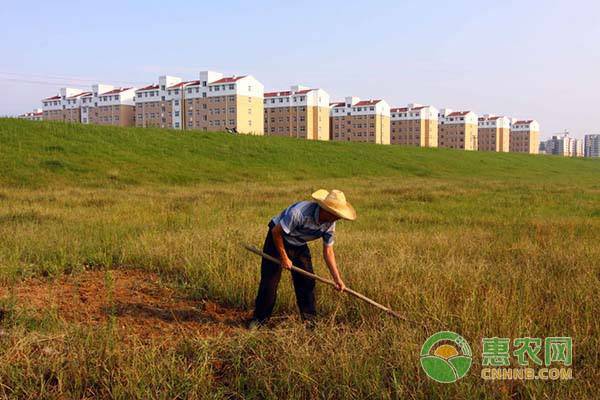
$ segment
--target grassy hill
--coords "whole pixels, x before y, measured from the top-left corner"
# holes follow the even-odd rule
[[[592,160],[341,143],[310,142],[285,138],[233,136],[227,134],[38,123],[5,119],[0,123],[0,398],[335,398],[431,398],[557,398],[586,399],[595,397],[599,361],[600,214],[600,161]],[[243,317],[251,312],[259,277],[259,258],[242,250],[240,243],[262,244],[269,219],[293,201],[304,199],[319,187],[343,189],[359,213],[356,222],[341,221],[336,228],[336,256],[346,284],[405,315],[412,323],[397,321],[342,294],[317,284],[319,322],[313,331],[305,329],[298,320],[293,290],[286,275],[281,281],[274,321],[268,328],[251,333],[243,328]],[[574,337],[573,380],[561,381],[482,381],[482,337],[507,338],[565,336]],[[439,330],[454,330],[466,338],[473,351],[473,365],[467,376],[455,384],[438,384],[425,376],[419,364],[419,350],[428,336]],[[310,245],[316,273],[327,277],[319,242]]]
[[[323,143],[274,137],[233,136],[225,133],[182,132],[173,130],[125,128],[42,123],[5,119],[0,121],[0,167],[2,171],[0,183],[15,186],[29,186],[67,184],[101,186],[115,181],[127,184],[159,183],[163,184],[188,185],[209,182],[235,182],[246,181],[270,183],[286,180],[356,177],[412,176],[459,180],[477,178],[550,183],[568,183],[574,175],[582,183],[595,183],[600,172],[600,164],[597,160],[550,157],[502,153],[465,152],[442,149],[425,149],[395,146],[380,146],[352,143]]]

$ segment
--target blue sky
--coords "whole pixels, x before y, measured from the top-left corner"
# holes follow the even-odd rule
[[[192,79],[203,69],[242,74],[250,73],[263,82],[266,89],[284,89],[296,83],[325,88],[335,100],[351,94],[364,98],[383,98],[393,107],[415,102],[456,109],[471,109],[478,113],[492,113],[539,120],[543,137],[568,128],[575,136],[600,132],[597,108],[600,104],[600,2],[588,1],[366,1],[294,1],[105,1],[99,2],[55,1],[3,2],[0,29],[0,88],[5,95],[0,99],[0,115],[21,113],[39,106],[39,99],[53,94],[64,84],[84,88],[95,82],[142,85],[154,82],[159,74],[169,74]]]

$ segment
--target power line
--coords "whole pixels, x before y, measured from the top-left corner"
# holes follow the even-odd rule
[[[59,82],[55,82],[55,80],[62,80],[70,82],[72,84],[82,85],[107,81],[129,85],[146,85],[148,82],[142,82],[120,81],[98,79],[77,77],[73,77],[57,75],[49,75],[33,73],[31,74],[20,73],[4,71],[0,71],[0,75],[7,75],[7,78],[0,77],[0,79],[10,80],[9,79],[26,81],[28,83],[40,83],[42,82],[52,84],[62,84]]]
[[[11,78],[6,78],[0,77],[0,81],[11,82],[15,82],[33,84],[41,85],[58,86],[78,86],[82,85],[80,83],[68,82],[60,82],[40,81],[23,79]]]

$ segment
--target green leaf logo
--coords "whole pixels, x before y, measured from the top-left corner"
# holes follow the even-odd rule
[[[472,354],[471,349],[467,341],[461,336],[454,332],[448,331],[440,331],[429,337],[422,346],[420,357],[421,365],[426,374],[432,379],[441,383],[449,383],[454,382],[466,375],[470,368],[472,363]]]

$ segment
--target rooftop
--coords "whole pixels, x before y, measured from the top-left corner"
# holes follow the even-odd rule
[[[471,112],[472,111],[453,111],[455,112],[451,112],[448,116],[453,116],[451,117],[460,116],[464,116]]]
[[[296,94],[305,94],[317,89],[303,89],[298,91],[294,92],[288,90],[286,91],[278,91],[268,92],[264,93],[264,97],[271,97],[288,96]]]
[[[417,111],[425,108],[429,106],[417,106],[411,108],[407,107],[393,108],[389,111],[394,112],[398,112],[413,111],[413,110]]]
[[[108,92],[103,93],[100,95],[108,95],[117,94],[131,89],[133,88],[129,87],[127,88],[116,88]]]
[[[167,89],[172,89],[179,88],[191,85],[197,85],[201,82],[198,80],[194,80],[196,81],[186,81],[178,83],[174,85],[168,87]]]
[[[379,100],[366,100],[360,101],[353,105],[354,106],[365,106],[374,105],[382,101],[383,100],[377,99]]]
[[[146,86],[139,89],[137,89],[137,91],[154,90],[159,89],[159,85],[157,84],[151,84],[153,85]]]
[[[88,96],[92,94],[92,92],[84,92],[68,97],[66,98],[68,99],[76,99],[76,98]]]
[[[489,116],[487,117],[479,117],[478,120],[480,121],[493,120],[497,120],[504,117],[500,116]]]
[[[210,82],[210,84],[214,84],[231,83],[236,82],[236,81],[246,77],[245,75],[243,76],[237,76],[225,77],[213,82]]]

